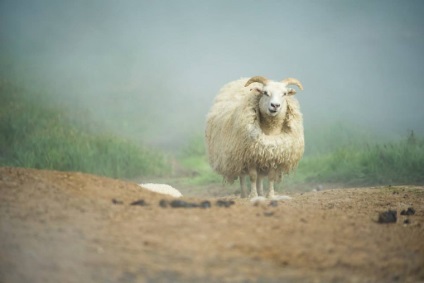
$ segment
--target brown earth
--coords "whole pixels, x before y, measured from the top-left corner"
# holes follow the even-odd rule
[[[381,282],[424,282],[424,188],[413,186],[333,190],[293,194],[291,200],[255,205],[234,196],[226,198],[236,202],[229,207],[216,206],[217,198],[209,198],[212,208],[165,208],[158,205],[161,199],[172,199],[146,191],[135,184],[86,174],[13,168],[0,168],[0,282]],[[377,224],[379,213],[389,210],[397,210],[397,223]],[[403,216],[400,212],[410,207],[415,209],[415,215]],[[134,206],[129,203],[142,199],[146,202],[146,206]],[[205,199],[182,198],[186,201],[199,203]]]

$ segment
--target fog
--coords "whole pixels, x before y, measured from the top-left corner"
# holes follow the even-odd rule
[[[276,80],[291,77],[299,78],[306,89],[298,94],[307,129],[313,130],[318,126],[340,121],[358,124],[372,131],[401,136],[411,130],[424,135],[424,94],[423,90],[424,58],[424,2],[419,0],[343,1],[306,0],[294,1],[170,1],[117,1],[113,0],[33,1],[0,0],[0,78],[13,80],[35,89],[48,92],[65,103],[77,113],[86,108],[95,120],[102,121],[114,132],[136,138],[161,147],[175,147],[185,142],[187,136],[203,132],[206,115],[219,88],[226,83],[239,78],[260,75]]]

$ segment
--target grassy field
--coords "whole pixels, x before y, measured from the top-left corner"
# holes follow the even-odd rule
[[[409,137],[399,141],[379,144],[379,143],[348,146],[341,147],[331,152],[323,154],[316,154],[306,155],[300,163],[297,171],[295,175],[288,178],[287,182],[298,183],[332,183],[343,184],[347,186],[393,185],[406,184],[424,184],[424,140],[415,137],[412,131]]]

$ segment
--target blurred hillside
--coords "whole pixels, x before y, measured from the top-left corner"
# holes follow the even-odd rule
[[[119,178],[129,178],[144,175],[163,175],[170,171],[165,155],[158,150],[147,147],[140,142],[131,141],[108,132],[98,123],[93,123],[87,111],[81,111],[80,115],[69,115],[70,110],[51,101],[48,96],[42,93],[38,93],[5,81],[0,81],[0,151],[0,165],[44,169],[52,169],[66,171],[78,171]]]

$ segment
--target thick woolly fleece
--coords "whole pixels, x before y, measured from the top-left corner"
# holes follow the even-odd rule
[[[276,169],[280,177],[296,168],[304,152],[304,139],[303,120],[298,101],[292,96],[287,96],[287,106],[286,119],[281,125],[283,132],[278,135],[265,135],[260,126],[259,103],[260,95],[250,90],[256,86],[243,87],[248,79],[244,78],[225,85],[218,94],[210,111],[207,116],[206,131],[205,133],[209,163],[214,170],[224,176],[225,181],[232,183],[238,177],[247,173],[249,167],[254,166],[261,174],[267,174],[270,168]]]

